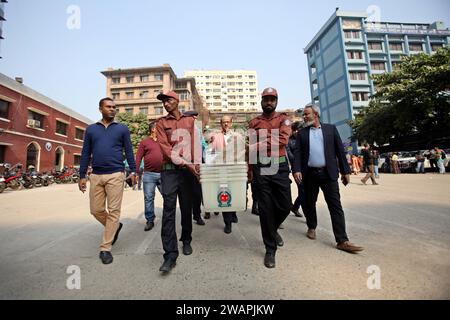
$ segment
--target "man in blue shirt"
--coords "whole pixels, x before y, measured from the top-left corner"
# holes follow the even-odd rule
[[[104,264],[110,264],[113,260],[111,248],[116,241],[123,224],[119,222],[123,195],[124,173],[123,152],[125,151],[127,161],[132,172],[128,178],[132,179],[134,185],[135,179],[136,164],[134,158],[132,145],[129,131],[127,126],[115,122],[116,106],[114,102],[111,98],[102,98],[99,103],[99,109],[102,114],[102,119],[96,123],[91,125],[86,129],[80,163],[80,175],[79,188],[84,194],[87,182],[86,175],[88,165],[91,164],[93,170],[90,176],[90,188],[89,193],[91,214],[101,223],[105,226],[102,243],[100,247],[100,258]],[[106,211],[106,202],[109,208]]]
[[[324,124],[320,122],[320,111],[319,107],[313,104],[309,104],[304,109],[304,119],[306,127],[297,133],[296,150],[295,148],[293,174],[295,181],[299,184],[303,182],[305,189],[305,211],[304,211],[308,226],[307,237],[312,240],[316,239],[317,216],[316,209],[316,205],[319,189],[321,189],[330,212],[332,223],[333,232],[337,243],[336,248],[353,254],[363,250],[363,248],[355,245],[349,241],[346,231],[344,212],[341,205],[338,180],[340,172],[342,183],[346,186],[350,181],[350,169],[345,154],[342,142],[336,127],[330,124]]]

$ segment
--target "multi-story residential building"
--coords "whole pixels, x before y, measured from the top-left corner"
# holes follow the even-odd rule
[[[7,0],[0,0],[0,40],[3,40],[3,21],[6,21],[5,17],[4,8],[4,3],[7,3]],[[0,59],[2,58],[0,54]],[[1,54],[1,49],[0,52]]]
[[[259,98],[257,74],[256,71],[235,70],[231,71],[215,70],[194,70],[185,72],[185,77],[190,77],[195,78],[198,91],[204,102],[204,106],[212,112],[248,112],[259,111]]]
[[[119,112],[127,112],[135,114],[142,113],[146,115],[150,119],[156,119],[166,114],[161,102],[155,98],[159,93],[174,90],[179,94],[180,100],[179,108],[182,112],[190,110],[201,111],[202,107],[201,99],[197,92],[195,79],[191,78],[178,78],[169,64],[165,64],[162,66],[137,68],[123,69],[109,69],[101,72],[107,79],[107,95],[113,99],[118,107]]]
[[[248,122],[252,119],[263,114],[261,109],[258,111],[236,112],[212,112],[207,109],[208,115],[208,120],[206,124],[210,128],[220,128],[220,121],[222,117],[226,115],[232,117],[234,125],[242,128],[248,126]],[[291,120],[292,121],[301,121],[301,113],[297,110],[291,108],[289,109],[277,110],[277,112],[282,112],[287,113]]]
[[[70,109],[24,85],[21,78],[12,79],[0,73],[0,164],[5,162],[13,164],[20,163],[26,168],[32,164],[38,171],[59,170],[65,166],[79,166],[85,130],[92,121]]]
[[[347,121],[352,119],[357,112],[368,105],[370,96],[376,92],[376,85],[371,78],[372,75],[393,71],[401,61],[401,57],[423,52],[430,54],[444,46],[449,46],[450,32],[441,21],[428,24],[418,23],[368,22],[366,12],[348,12],[337,9],[306,47],[303,51],[307,54],[312,102],[320,106],[322,117],[322,121],[336,125],[344,142],[349,142],[352,133]]]

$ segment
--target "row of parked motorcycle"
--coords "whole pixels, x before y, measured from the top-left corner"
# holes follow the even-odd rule
[[[9,188],[13,190],[22,189],[30,189],[36,187],[48,186],[54,183],[60,184],[63,183],[78,183],[79,179],[79,173],[77,168],[69,168],[66,166],[60,171],[55,170],[43,172],[37,172],[34,166],[30,165],[25,171],[21,163],[13,165],[6,163],[0,163],[0,194],[6,189]]]

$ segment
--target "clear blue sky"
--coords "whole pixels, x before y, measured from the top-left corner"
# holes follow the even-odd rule
[[[430,23],[439,20],[450,26],[450,0],[410,0],[406,1],[380,0],[301,1],[291,0],[226,0],[221,1],[205,0],[141,0],[120,1],[116,0],[11,0],[5,6],[6,21],[3,25],[5,39],[0,42],[1,57],[0,72],[13,78],[19,76],[24,78],[24,83],[34,89],[94,120],[99,118],[97,101],[106,94],[106,80],[99,72],[109,67],[122,68],[170,64],[178,76],[183,76],[185,69],[236,69],[257,70],[260,91],[267,86],[277,87],[279,93],[279,108],[299,107],[310,101],[306,56],[303,49],[332,14],[336,7],[350,11],[365,11],[370,4],[380,7],[381,21],[390,21]],[[70,15],[65,12],[70,5],[78,5],[81,11],[81,29],[71,30],[65,26]]]

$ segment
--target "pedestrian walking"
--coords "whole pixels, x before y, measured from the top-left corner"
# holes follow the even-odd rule
[[[317,216],[316,209],[316,205],[319,189],[321,189],[330,212],[334,236],[337,243],[336,248],[351,253],[355,253],[363,250],[363,248],[355,245],[349,241],[346,231],[344,212],[341,205],[338,182],[339,172],[341,173],[342,184],[347,185],[350,181],[350,169],[347,163],[342,142],[336,127],[330,124],[324,124],[320,122],[320,108],[313,104],[310,104],[304,107],[304,119],[307,127],[303,129],[298,133],[294,166],[294,179],[299,183],[303,182],[305,186],[305,215],[308,228],[307,237],[312,240],[316,239]]]
[[[120,218],[125,176],[124,172],[123,153],[125,153],[131,172],[129,177],[134,185],[136,166],[129,130],[127,126],[114,121],[116,113],[116,106],[112,98],[102,98],[99,103],[99,110],[103,116],[101,120],[87,127],[83,144],[80,163],[80,171],[79,190],[84,193],[87,188],[86,176],[88,165],[92,164],[92,172],[90,176],[90,185],[89,194],[91,214],[104,226],[103,237],[100,247],[100,259],[105,265],[114,261],[110,250],[117,240],[123,224],[119,222]]]
[[[249,122],[250,146],[249,144],[250,160],[256,155],[257,163],[249,166],[249,174],[250,180],[254,179],[258,190],[258,204],[260,223],[263,240],[266,250],[264,261],[264,265],[268,268],[274,268],[277,248],[283,246],[284,242],[277,230],[289,214],[292,204],[288,161],[286,155],[286,147],[291,131],[291,122],[286,113],[279,113],[275,111],[278,103],[278,94],[276,89],[268,87],[262,93],[261,105],[264,113]]]
[[[149,137],[145,138],[140,142],[136,156],[136,163],[140,163],[143,162],[143,168],[139,170],[143,181],[144,205],[144,213],[146,220],[146,225],[143,231],[149,231],[153,229],[155,217],[155,208],[154,203],[156,187],[161,194],[161,170],[163,162],[163,158],[156,134],[156,123],[152,122],[149,127],[150,133]]]
[[[193,191],[194,179],[199,179],[199,165],[201,161],[201,148],[195,127],[195,116],[183,114],[179,111],[179,97],[174,91],[158,94],[157,99],[161,101],[168,114],[158,120],[156,126],[157,138],[163,154],[163,164],[161,174],[161,189],[163,197],[163,211],[161,235],[164,252],[164,261],[159,270],[164,273],[169,272],[176,264],[179,252],[178,250],[175,218],[177,197],[180,205],[182,230],[180,240],[183,245],[183,255],[190,255],[193,251],[191,244],[192,238],[192,225]]]

